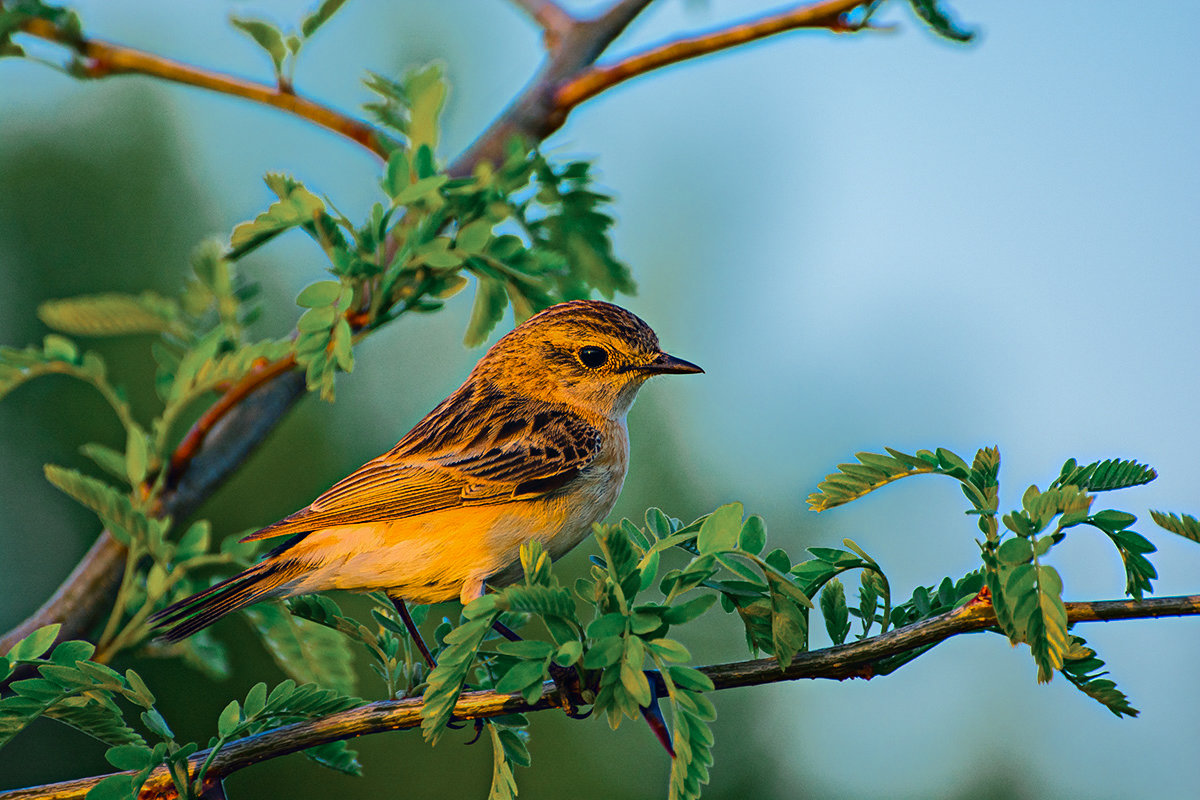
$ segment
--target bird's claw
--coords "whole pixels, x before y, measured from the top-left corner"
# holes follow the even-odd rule
[[[475,731],[475,735],[468,741],[463,744],[467,745],[473,745],[478,742],[481,737],[484,727],[484,721],[480,718],[476,718],[473,720]]]
[[[570,719],[585,719],[591,715],[593,709],[589,709],[585,712],[579,710],[583,702],[577,672],[573,669],[567,668],[551,663],[549,667],[550,676],[558,690],[559,705]]]

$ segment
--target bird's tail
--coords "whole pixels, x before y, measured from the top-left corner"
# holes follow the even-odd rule
[[[159,635],[161,639],[170,642],[177,642],[212,624],[225,615],[259,601],[279,595],[297,575],[296,565],[268,559],[203,591],[182,599],[150,617],[152,627],[163,630]]]

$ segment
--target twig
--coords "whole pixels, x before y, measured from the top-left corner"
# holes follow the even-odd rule
[[[661,44],[608,65],[598,64],[580,72],[561,84],[554,93],[554,105],[564,114],[583,102],[619,84],[658,69],[786,32],[801,29],[825,29],[837,32],[853,32],[860,29],[846,22],[845,15],[856,8],[865,4],[866,0],[827,0],[715,30]]]
[[[719,690],[802,679],[871,678],[874,664],[882,659],[939,643],[957,635],[978,631],[997,625],[990,602],[972,602],[958,609],[864,640],[800,654],[782,671],[774,659],[758,659],[701,668]],[[247,766],[336,740],[417,727],[421,722],[422,699],[413,698],[396,701],[380,701],[313,720],[290,724],[228,743],[212,760],[207,775],[218,781]],[[1200,595],[1148,599],[1065,603],[1070,624],[1076,623],[1200,614]],[[527,705],[520,696],[486,691],[464,692],[452,713],[459,720],[488,718],[513,713],[525,713],[560,707],[554,682],[546,682],[541,700]],[[0,800],[64,800],[81,797],[106,775],[87,778],[0,793]],[[162,767],[151,774],[141,796],[174,797],[170,778]],[[200,750],[188,760],[192,773],[210,754]]]
[[[516,137],[532,143],[540,142],[563,125],[570,109],[560,109],[555,105],[554,96],[557,87],[594,63],[608,47],[653,0],[619,0],[594,19],[577,21],[566,30],[561,42],[531,81],[481,135],[447,169],[452,176],[469,175],[476,164],[485,161],[501,164],[507,144]]]
[[[389,153],[384,136],[371,125],[291,92],[275,86],[248,81],[224,74],[206,70],[143,51],[95,39],[70,37],[51,22],[41,19],[31,19],[21,24],[21,30],[26,34],[71,47],[81,56],[80,66],[85,77],[100,78],[122,74],[141,74],[243,98],[286,111],[343,136],[361,145],[385,161]]]
[[[554,51],[560,44],[567,31],[575,24],[576,19],[556,2],[552,0],[512,0],[513,4],[517,6],[535,21],[543,30],[543,40],[548,50]]]

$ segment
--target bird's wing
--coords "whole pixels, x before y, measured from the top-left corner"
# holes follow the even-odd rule
[[[247,541],[344,525],[400,519],[469,504],[502,502],[513,498],[529,499],[554,491],[576,476],[600,451],[600,432],[585,420],[561,409],[541,408],[536,413],[517,416],[496,414],[494,409],[482,418],[492,420],[492,425],[477,424],[468,441],[453,437],[430,440],[414,436],[423,427],[419,425],[395,449],[363,466],[318,497],[311,505],[243,539]]]

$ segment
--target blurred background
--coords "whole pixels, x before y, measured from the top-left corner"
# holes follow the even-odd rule
[[[953,482],[915,478],[818,517],[803,502],[823,476],[858,450],[1001,447],[1002,509],[1014,505],[1031,482],[1045,487],[1065,459],[1136,458],[1160,470],[1155,483],[1102,499],[1144,517],[1137,529],[1157,543],[1158,595],[1200,591],[1200,548],[1152,526],[1146,508],[1200,513],[1196,417],[1200,226],[1200,113],[1194,4],[1177,0],[1135,13],[1123,3],[998,4],[958,0],[954,11],[981,36],[966,48],[935,39],[900,5],[880,17],[897,30],[851,37],[802,32],[664,71],[588,102],[545,147],[553,156],[594,158],[601,181],[617,198],[616,248],[640,284],[624,303],[656,328],[667,350],[705,366],[707,375],[650,384],[630,416],[634,463],[615,519],[657,505],[686,521],[734,499],[767,518],[771,542],[794,554],[850,536],[883,563],[898,596],[977,566],[976,528]],[[867,682],[801,682],[720,693],[710,798],[1108,798],[1193,796],[1200,773],[1200,694],[1194,677],[1200,622],[1187,618],[1082,627],[1142,716],[1121,721],[1059,679],[1038,687],[1029,654],[994,636],[958,637],[887,678]],[[377,198],[377,162],[353,145],[284,114],[234,99],[132,77],[82,84],[28,60],[4,59],[0,78],[0,342],[21,347],[46,333],[34,310],[43,299],[101,291],[176,290],[195,243],[254,216],[272,200],[260,176],[289,171],[355,219]],[[368,340],[334,407],[310,397],[202,512],[225,534],[275,521],[390,445],[463,378],[481,352],[461,347],[471,297],[465,292],[438,315],[408,318]],[[501,110],[541,61],[538,31],[504,0],[446,0],[436,3],[354,0],[307,45],[296,74],[298,90],[353,113],[370,97],[359,81],[367,68],[392,75],[434,58],[446,61],[451,87],[441,154],[453,157]],[[43,481],[43,462],[87,468],[76,447],[89,440],[122,446],[117,424],[90,390],[63,379],[41,379],[0,404],[0,626],[16,623],[49,595],[95,538],[96,520]],[[358,743],[367,778],[354,781],[290,756],[241,772],[229,781],[231,797],[485,797],[492,754],[453,735],[432,751],[411,733],[375,736]],[[523,797],[663,798],[669,763],[645,728],[537,714],[532,725],[533,767],[517,775]],[[86,32],[207,67],[270,80],[268,59],[225,20],[230,10],[296,25],[308,4],[289,2],[175,4],[77,0]],[[237,618],[215,629],[233,648],[233,678],[218,684],[175,663],[136,661],[180,736],[207,737],[227,700],[280,675]],[[106,772],[102,745],[45,722],[0,751],[0,789]],[[295,322],[294,293],[323,274],[323,257],[302,235],[289,235],[242,264],[266,295],[262,335],[282,335]],[[770,3],[661,0],[617,43],[616,53],[769,9]],[[1114,549],[1083,530],[1053,552],[1069,599],[1120,598],[1125,580]],[[96,341],[146,417],[155,409],[144,340]],[[746,657],[738,623],[714,611],[687,645],[705,663]],[[560,566],[565,577],[585,569],[587,545]],[[360,693],[377,697],[382,687],[364,671]]]

